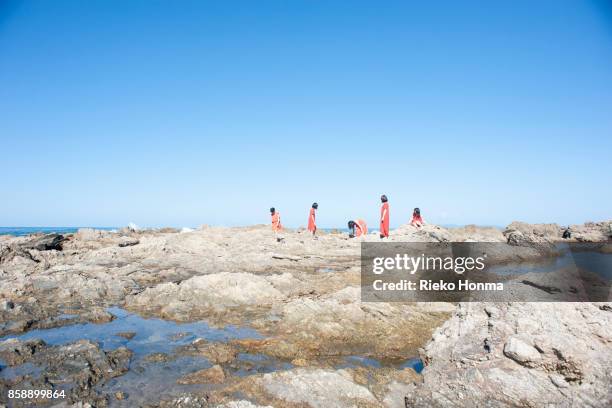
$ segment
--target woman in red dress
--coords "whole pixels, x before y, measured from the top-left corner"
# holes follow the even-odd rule
[[[389,206],[388,199],[386,195],[382,195],[381,198],[382,205],[381,210],[380,233],[380,239],[389,237]]]
[[[308,232],[309,230],[312,234],[314,238],[316,233],[317,228],[316,223],[316,210],[318,209],[318,205],[316,202],[312,204],[309,215],[308,224]]]
[[[424,221],[421,215],[420,210],[419,208],[415,208],[413,212],[412,218],[410,222],[410,224],[416,227],[421,227],[424,225]]]

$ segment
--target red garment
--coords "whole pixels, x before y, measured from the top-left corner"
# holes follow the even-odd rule
[[[389,235],[389,206],[388,202],[384,202],[381,208],[381,213],[380,234],[384,237],[388,237]]]
[[[308,221],[308,230],[312,232],[313,232],[316,230],[316,226],[315,219],[316,213],[314,208],[311,208],[310,211]]]
[[[362,235],[366,235],[368,232],[366,221],[359,219],[355,222],[355,237],[358,237]]]
[[[277,232],[283,229],[280,221],[280,213],[277,211],[271,215],[272,225],[272,227],[273,231]]]
[[[423,220],[421,216],[422,215],[419,215],[413,214],[412,218],[411,223],[413,223],[417,222],[423,224]]]

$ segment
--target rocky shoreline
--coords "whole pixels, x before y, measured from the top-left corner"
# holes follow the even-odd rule
[[[118,306],[139,317],[182,323],[204,321],[212,328],[245,327],[258,335],[212,341],[197,337],[181,343],[172,351],[133,357],[130,345],[139,339],[138,331],[118,333],[125,345],[109,351],[86,339],[54,346],[34,339],[0,339],[0,403],[28,407],[27,401],[7,400],[7,390],[26,383],[30,388],[67,388],[65,401],[37,401],[43,405],[140,406],[311,407],[500,406],[582,405],[607,406],[612,402],[612,304],[606,303],[362,303],[360,299],[360,242],[340,233],[323,233],[314,241],[305,230],[287,231],[279,244],[267,225],[238,228],[203,227],[195,231],[123,229],[117,232],[86,229],[64,236],[0,237],[0,337],[89,323],[110,324],[118,318],[108,307]],[[503,230],[473,226],[448,229],[429,224],[420,229],[407,225],[391,231],[391,242],[488,242],[501,243],[494,262],[531,261],[555,256],[564,229],[554,224],[533,225],[515,222]],[[181,391],[177,394],[139,396],[113,383],[139,370],[143,378],[164,364],[168,367],[197,355],[204,363],[174,380]],[[603,253],[610,253],[610,221],[573,226],[571,242],[600,242]],[[420,356],[427,366],[420,375],[399,363]],[[85,369],[60,363],[66,355],[82,363]],[[365,237],[366,241],[379,242],[374,234]],[[26,364],[38,369],[21,369]]]

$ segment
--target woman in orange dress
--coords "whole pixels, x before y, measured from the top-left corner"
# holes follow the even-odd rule
[[[419,208],[414,208],[413,214],[410,223],[411,225],[416,227],[419,228],[423,226],[425,222],[424,221],[421,215],[420,210]]]
[[[348,223],[349,233],[349,238],[359,237],[363,235],[366,235],[368,231],[366,222],[365,221],[361,219],[357,219],[357,221],[350,220]]]
[[[317,204],[316,202],[312,204],[309,215],[308,224],[308,232],[309,230],[312,234],[314,238],[316,233],[317,228],[316,223],[316,211],[318,208],[318,202]]]
[[[270,207],[272,229],[274,232],[277,242],[282,242],[283,238],[279,236],[280,231],[282,231],[282,226],[280,218],[280,212],[276,211],[274,207],[272,207],[271,209]]]
[[[381,210],[380,233],[380,239],[389,237],[389,206],[388,199],[386,195],[382,195],[381,198],[382,205]]]

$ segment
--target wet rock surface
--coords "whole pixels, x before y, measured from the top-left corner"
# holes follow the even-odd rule
[[[132,354],[128,349],[121,347],[111,351],[102,351],[98,345],[86,340],[59,346],[50,346],[39,340],[33,340],[24,342],[14,339],[10,339],[0,343],[0,358],[10,367],[28,365],[30,370],[16,370],[10,375],[4,375],[5,367],[0,373],[2,377],[0,384],[5,398],[9,389],[34,390],[53,390],[64,391],[62,400],[72,403],[84,400],[90,401],[94,404],[104,406],[107,397],[96,392],[94,387],[114,377],[122,375],[128,370],[130,358]],[[27,406],[32,401],[24,400],[11,400],[14,406]],[[35,405],[41,405],[52,402],[51,400],[40,399]]]
[[[176,383],[183,384],[207,384],[214,383],[212,384],[223,383],[225,380],[225,374],[221,366],[217,365],[212,366],[212,367],[194,372],[186,375],[178,379]]]
[[[286,231],[278,243],[267,225],[241,228],[206,227],[196,230],[143,230],[128,228],[115,232],[84,229],[61,238],[21,237],[0,239],[0,403],[7,404],[6,391],[19,387],[66,389],[65,401],[37,401],[39,405],[123,406],[242,407],[335,407],[405,407],[405,397],[414,406],[484,405],[488,406],[558,404],[576,401],[597,406],[609,401],[612,304],[477,303],[456,305],[447,303],[363,303],[360,298],[360,242],[340,233],[321,233],[316,241],[305,231]],[[429,225],[419,228],[406,225],[391,232],[390,242],[490,242],[499,244],[492,257],[497,263],[554,256],[554,244],[562,241],[563,227],[514,223],[505,230],[472,226],[450,229]],[[581,242],[606,240],[609,222],[572,226],[572,240]],[[407,364],[420,352],[427,366],[419,375]],[[533,278],[535,284],[571,289]],[[374,233],[362,240],[380,242]]]

